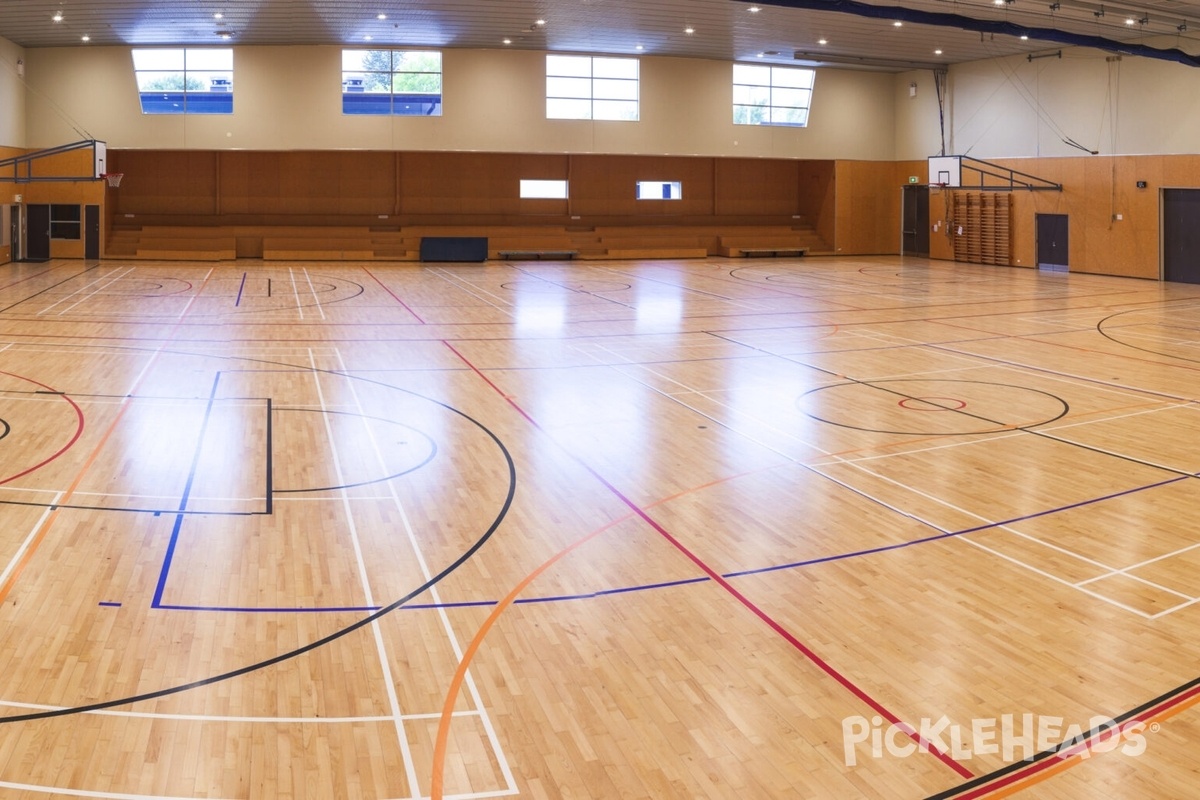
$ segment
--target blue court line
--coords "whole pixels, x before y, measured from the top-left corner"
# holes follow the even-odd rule
[[[222,372],[218,370],[215,375],[206,406],[192,462],[180,501],[168,546],[164,558],[151,607],[156,609],[160,607],[162,598],[183,522],[186,516],[185,512],[192,488],[217,392]]]
[[[240,306],[240,303],[247,279],[247,272],[244,272],[242,278],[241,282],[235,303],[235,307]]]
[[[1198,476],[1188,475],[1175,477],[1158,482],[1062,506],[957,531],[946,531],[925,521],[921,523],[940,531],[934,535],[898,543],[771,566],[723,573],[722,578],[731,579],[811,566],[896,550],[930,542],[949,539],[1034,519],[1177,483]],[[688,579],[599,590],[592,592],[516,599],[513,604],[538,604],[596,599],[601,597],[697,584],[712,581],[707,575]],[[304,613],[375,612],[383,606],[291,608],[283,607],[274,608],[217,606],[155,605],[166,610],[249,613]],[[501,601],[495,600],[480,600],[439,603],[407,604],[401,610],[431,610],[494,607]]]

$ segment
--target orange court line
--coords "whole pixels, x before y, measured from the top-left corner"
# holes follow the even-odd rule
[[[12,572],[0,588],[0,604],[6,600],[23,571],[43,542],[59,515],[62,503],[68,501],[78,489],[89,470],[94,464],[131,404],[137,389],[150,371],[162,352],[161,346],[155,353],[143,371],[138,381],[127,393],[118,412],[64,494],[60,497],[55,506],[42,522],[21,558],[14,567]],[[212,274],[211,269],[194,296],[193,300],[201,294]],[[172,339],[183,321],[183,316],[174,325],[166,340]],[[192,308],[190,302],[184,314]]]
[[[433,754],[431,784],[431,800],[442,800],[444,793],[444,771],[449,732],[454,707],[471,662],[486,637],[500,617],[532,582],[548,569],[573,551],[602,533],[637,516],[634,512],[628,512],[581,537],[548,559],[519,581],[505,597],[498,602],[483,622],[465,651],[448,687],[439,722]],[[646,508],[652,508],[719,484],[786,466],[793,466],[792,462],[783,462],[771,466],[717,479],[684,490],[649,504]]]

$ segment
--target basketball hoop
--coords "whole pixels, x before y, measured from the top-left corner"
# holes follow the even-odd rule
[[[110,187],[118,188],[125,173],[105,173],[100,175],[101,178],[105,179]]]

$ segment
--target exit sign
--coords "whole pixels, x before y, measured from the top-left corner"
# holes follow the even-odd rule
[[[916,184],[918,181],[918,176],[909,176],[908,181],[911,184]]]

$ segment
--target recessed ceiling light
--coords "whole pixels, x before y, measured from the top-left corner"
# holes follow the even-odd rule
[[[1126,25],[1133,25],[1137,22],[1132,18],[1127,18],[1125,22]]]
[[[936,49],[934,52],[935,55],[941,55],[943,54],[943,50],[941,49]]]
[[[511,45],[512,44],[512,40],[508,38],[503,39],[503,44],[507,45]]]
[[[760,52],[755,56],[758,58],[763,58],[765,57],[765,53],[764,52]]]
[[[220,12],[216,12],[213,14],[213,18],[218,20],[223,19],[224,15]]]
[[[369,34],[366,35],[362,38],[366,41],[370,41],[374,38]]]
[[[387,14],[383,13],[379,13],[378,15],[377,13],[377,19],[381,21],[387,19]]]
[[[818,40],[818,44],[822,45],[826,45],[828,44],[828,40],[824,38],[822,38]]]
[[[538,26],[545,26],[546,24],[546,20],[544,19],[538,19],[535,24]]]
[[[81,36],[81,41],[85,42],[89,42],[90,40],[90,36],[85,34],[85,35]]]
[[[640,44],[636,45],[635,49],[639,51],[643,51],[644,50],[644,46]]]
[[[695,30],[693,27],[689,26],[690,27],[685,28],[685,33],[689,35],[690,35],[694,34]]]
[[[1029,37],[1028,35],[1023,35],[1019,38],[1023,41],[1028,41]]]
[[[894,21],[893,24],[894,27],[902,27],[903,23],[902,21]]]
[[[64,18],[62,11],[56,11],[52,18],[53,21],[57,23],[62,22]]]
[[[752,6],[748,9],[750,13],[759,13],[761,10],[761,8],[757,6]]]

